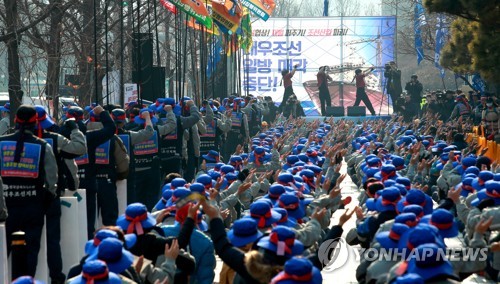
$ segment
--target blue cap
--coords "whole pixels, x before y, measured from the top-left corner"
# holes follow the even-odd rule
[[[295,193],[285,193],[280,196],[278,203],[279,207],[286,209],[288,212],[288,216],[289,216],[297,220],[300,220],[305,217],[306,212],[305,211],[305,205],[299,198]]]
[[[250,218],[241,218],[243,219],[236,220],[233,224],[232,228],[228,231],[227,235],[230,242],[236,247],[242,247],[248,244],[253,243],[264,235],[258,230],[256,221]]]
[[[8,102],[3,105],[5,106],[0,107],[0,111],[6,112],[10,112],[10,102],[9,104]]]
[[[100,243],[105,239],[110,238],[119,239],[118,233],[112,230],[106,229],[102,229],[98,231],[95,234],[94,238],[91,240],[87,241],[84,252],[88,255],[95,253]],[[132,248],[135,244],[137,240],[137,236],[133,234],[128,234],[124,235],[125,240],[125,244],[128,249]]]
[[[107,265],[110,271],[119,274],[121,273],[131,266],[134,258],[132,254],[123,248],[123,244],[118,239],[108,238],[100,243],[96,252],[88,257],[88,260],[96,260],[98,259],[104,261]]]
[[[141,236],[141,229],[147,229],[151,228],[156,225],[156,220],[147,210],[146,205],[139,203],[133,203],[128,205],[124,214],[119,217],[116,222],[117,226],[121,227],[124,232],[129,233],[135,233]],[[137,218],[141,219],[138,221],[131,221]],[[136,230],[139,228],[139,231]]]
[[[47,113],[43,106],[37,105],[35,107],[38,115],[37,120],[40,124],[43,129],[47,129],[51,127],[55,124],[54,122]]]
[[[439,231],[440,235],[444,238],[452,238],[458,236],[458,226],[454,219],[454,217],[452,213],[444,209],[436,209],[431,215],[427,215],[421,218],[421,223],[427,223],[431,225],[436,227]]]
[[[185,186],[187,182],[186,183],[185,179],[181,178],[176,178],[171,181],[171,188],[174,189],[179,187],[183,187]]]
[[[443,248],[435,244],[431,243],[426,243],[416,247],[416,254],[421,256],[425,255],[427,257],[412,257],[408,263],[407,269],[407,273],[413,273],[418,275],[425,281],[440,275],[445,275],[452,276],[456,278],[453,268],[450,262],[442,257],[447,252],[442,252]]]
[[[85,284],[89,283],[89,276],[91,277],[95,284],[121,284],[122,282],[119,276],[115,273],[110,271],[111,269],[108,270],[108,267],[104,261],[100,260],[87,260],[82,267],[82,274],[78,276],[69,282],[69,284]],[[18,284],[23,284],[21,283],[15,283]]]
[[[284,270],[276,275],[271,281],[271,283],[282,284],[297,284],[322,283],[323,281],[322,275],[319,269],[312,265],[312,264],[308,259],[304,258],[296,258],[294,257],[286,262],[284,266]]]
[[[385,231],[380,233],[375,236],[376,239],[383,248],[388,249],[394,248],[398,248],[399,241],[401,237],[405,232],[409,230],[409,228],[407,225],[399,223],[394,223],[389,231]]]
[[[433,210],[433,205],[432,198],[428,195],[421,191],[417,189],[410,189],[407,193],[405,197],[404,197],[398,202],[397,207],[398,212],[403,212],[405,206],[413,204],[418,205],[422,207],[424,212],[424,215],[431,214]]]
[[[395,225],[397,223],[404,224],[410,228],[417,226],[419,220],[415,214],[410,212],[406,213],[402,213],[395,217],[394,222]]]
[[[257,246],[273,252],[278,256],[292,257],[293,256],[302,254],[304,250],[304,247],[302,243],[296,239],[296,235],[294,231],[290,228],[283,226],[278,225],[272,229],[270,235],[265,237],[261,238],[257,244]]]
[[[281,219],[281,215],[273,210],[270,204],[264,200],[258,200],[250,205],[250,217],[256,221],[259,228],[264,228],[269,227],[274,224]]]
[[[21,276],[17,278],[11,283],[14,284],[44,284],[43,282],[35,279],[31,276]]]

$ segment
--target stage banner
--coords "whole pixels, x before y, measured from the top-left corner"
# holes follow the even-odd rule
[[[366,79],[367,85],[367,93],[377,113],[385,114],[392,113],[392,108],[388,102],[384,87],[385,81],[383,74],[385,64],[394,60],[394,39],[396,27],[396,17],[390,17],[354,17],[304,18],[271,18],[267,21],[259,20],[252,23],[252,34],[253,44],[248,55],[242,56],[241,72],[242,76],[242,90],[247,91],[251,94],[262,96],[271,96],[277,104],[281,103],[284,91],[281,81],[281,71],[286,69],[291,70],[295,64],[298,68],[293,78],[293,89],[308,116],[318,115],[320,106],[316,75],[320,66],[328,66],[328,73],[334,81],[329,83],[329,88],[333,106],[352,106],[355,101],[356,88],[353,82],[355,68],[366,70],[373,67],[375,71]]]

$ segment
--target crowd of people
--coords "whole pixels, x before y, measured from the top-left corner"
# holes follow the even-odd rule
[[[492,140],[497,135],[488,111],[493,97],[467,102],[461,94],[455,94],[454,119],[446,119],[442,109],[434,109],[432,101],[411,119],[396,114],[387,119],[374,119],[361,122],[329,118],[307,122],[304,118],[278,115],[279,111],[269,99],[232,96],[223,100],[203,101],[199,109],[192,99],[186,97],[177,102],[170,98],[160,99],[148,106],[133,101],[124,109],[119,106],[66,107],[62,123],[56,123],[41,106],[20,106],[15,115],[15,127],[0,137],[0,164],[4,201],[0,202],[0,221],[6,220],[7,238],[10,245],[13,231],[25,231],[27,255],[14,283],[33,283],[43,225],[47,228],[47,257],[51,283],[212,283],[215,277],[216,255],[224,262],[218,283],[321,283],[325,253],[322,244],[343,237],[349,245],[378,250],[400,250],[390,260],[363,254],[355,275],[360,283],[455,283],[475,273],[496,281],[500,280],[500,244],[497,221],[500,210],[500,169],[473,140],[464,140],[477,120],[472,109],[483,107],[480,123],[484,124],[486,138]],[[60,195],[79,188],[86,189],[88,236],[84,258],[68,271],[62,271],[60,240]],[[456,260],[442,257],[442,251],[457,247],[484,251],[485,258],[468,258],[461,253]],[[118,213],[117,181],[127,179],[127,209]],[[357,201],[344,194],[341,185],[347,175],[361,192]],[[355,228],[344,233],[343,226],[355,214]],[[345,210],[333,224],[332,216],[336,210]],[[95,228],[97,211],[104,227]],[[10,108],[6,105],[0,111],[8,118]],[[462,111],[462,103],[469,112]]]

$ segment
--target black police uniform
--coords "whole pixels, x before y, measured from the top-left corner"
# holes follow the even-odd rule
[[[104,111],[100,115],[100,120],[103,125],[102,129],[90,131],[86,131],[85,135],[87,140],[87,154],[84,155],[75,159],[79,169],[78,172],[79,173],[80,187],[86,189],[87,213],[87,228],[88,238],[92,240],[95,230],[97,185],[96,176],[97,173],[96,168],[96,151],[98,147],[113,137],[116,130],[116,127],[108,112]]]
[[[22,137],[20,132],[0,137],[0,147],[1,151],[0,162],[0,171],[3,179],[5,200],[8,211],[8,217],[6,221],[6,229],[8,248],[10,253],[11,234],[16,231],[24,231],[26,239],[27,259],[26,268],[29,275],[34,276],[36,272],[38,254],[40,247],[40,242],[44,221],[45,212],[55,196],[55,189],[57,178],[57,165],[51,147],[45,141],[34,136],[30,131],[24,130],[26,134]],[[15,143],[20,139],[25,143],[18,162],[14,159],[16,150],[21,147]],[[16,277],[21,275],[12,275]]]

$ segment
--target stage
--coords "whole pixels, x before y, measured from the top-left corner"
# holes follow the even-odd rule
[[[347,116],[333,117],[335,122],[336,122],[343,119],[346,120],[358,122],[363,122],[369,120],[378,120],[380,119],[388,121],[391,119],[391,116],[389,115],[374,116],[368,115],[370,116]],[[305,116],[307,122],[308,122],[316,120],[322,120],[322,121],[331,119],[329,118],[331,117],[319,116]]]

